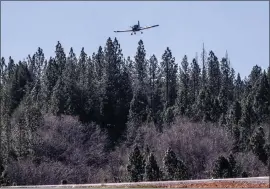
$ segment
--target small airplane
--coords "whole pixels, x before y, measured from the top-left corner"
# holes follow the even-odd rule
[[[141,30],[149,29],[155,27],[159,26],[160,25],[155,25],[147,27],[140,27],[140,23],[138,20],[138,24],[133,26],[129,26],[133,29],[129,30],[119,31],[113,31],[116,32],[131,32],[131,35],[135,34],[136,36],[136,32],[137,32],[141,31],[141,35],[143,32]]]

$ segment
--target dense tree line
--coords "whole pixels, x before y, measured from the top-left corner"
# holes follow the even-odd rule
[[[270,156],[269,132],[270,114],[270,67],[266,70],[255,64],[249,76],[244,78],[231,67],[229,57],[227,53],[219,60],[212,50],[207,53],[203,47],[200,60],[196,57],[190,60],[184,55],[182,61],[177,61],[169,47],[165,49],[160,62],[155,55],[150,55],[148,60],[143,40],[139,41],[135,58],[124,57],[118,40],[109,38],[104,48],[100,47],[92,55],[88,55],[83,47],[78,57],[71,48],[67,54],[59,41],[55,48],[55,56],[46,59],[42,49],[38,48],[36,54],[28,55],[27,60],[16,62],[10,56],[7,60],[2,56],[0,67],[0,162],[1,182],[7,184],[56,184],[64,179],[72,183],[82,183],[108,181],[112,182],[152,180],[174,180],[195,178],[253,176],[265,174]]]

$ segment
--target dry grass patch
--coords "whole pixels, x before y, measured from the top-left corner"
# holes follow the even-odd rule
[[[216,182],[202,183],[186,184],[182,184],[167,186],[164,187],[168,188],[269,188],[269,183],[260,183],[242,182],[237,182],[231,181],[233,182]]]

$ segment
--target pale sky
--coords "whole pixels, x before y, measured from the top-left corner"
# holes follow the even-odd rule
[[[214,2],[206,1],[198,2],[164,1],[142,2],[144,1],[130,2],[126,1],[112,2],[105,1],[99,2],[83,1],[79,2],[73,1],[68,2],[38,1],[5,2],[1,1],[1,56],[7,59],[10,55],[17,62],[36,52],[37,48],[41,47],[44,51],[46,58],[53,56],[57,40],[61,42],[67,54],[72,46],[77,56],[78,56],[83,46],[88,56],[97,51],[99,46],[104,47],[109,37],[118,39],[125,57],[129,56],[133,58],[136,52],[139,40],[143,40],[148,58],[154,53],[160,59],[166,48],[170,48],[177,63],[180,63],[184,55],[188,56],[189,63],[195,56],[196,52],[201,53],[203,42],[207,51],[212,50],[221,61],[227,49],[233,68],[243,76],[247,76],[256,64],[266,69],[269,64],[269,2],[248,2],[218,1]],[[114,33],[113,30],[121,30],[130,29],[130,26],[136,24],[139,19],[141,26],[160,24],[159,27],[147,30],[143,33],[131,36],[130,33]]]

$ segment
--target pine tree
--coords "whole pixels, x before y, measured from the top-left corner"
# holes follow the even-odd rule
[[[135,61],[135,66],[137,78],[138,85],[142,86],[142,87],[145,91],[146,87],[146,81],[148,80],[147,77],[147,68],[146,53],[143,42],[141,39],[138,43],[137,54],[136,52]]]
[[[155,55],[152,55],[149,61],[149,66],[150,84],[150,104],[151,110],[150,108],[151,114],[152,115],[150,115],[156,125],[161,123],[160,116],[163,107],[162,104],[162,92],[161,71],[156,58]]]
[[[222,103],[223,107],[220,106],[220,102],[219,102],[218,98],[211,99],[213,100],[212,106],[210,112],[210,119],[211,117],[210,121],[215,122],[217,122],[220,118],[221,114],[223,113],[222,111],[224,108],[224,103],[223,105]],[[211,98],[210,96],[209,98]]]
[[[145,175],[146,181],[159,181],[161,178],[160,170],[157,163],[155,159],[155,157],[153,153],[150,153],[146,162],[145,171]]]
[[[220,71],[218,58],[215,55],[213,51],[210,51],[208,59],[208,79],[209,84],[208,84],[211,95],[217,97],[220,91],[221,81],[221,75]]]
[[[188,169],[182,160],[178,160],[175,174],[175,180],[188,180],[190,177],[188,170]]]
[[[189,95],[190,87],[189,89],[190,84],[189,77],[189,64],[187,58],[186,54],[181,62],[182,68],[180,68],[180,86],[181,88],[179,96],[178,103],[180,107],[180,110],[181,114],[186,114],[190,106],[190,100]]]
[[[176,155],[171,148],[167,148],[169,149],[167,150],[163,159],[164,168],[165,172],[165,176],[167,180],[174,180],[175,178],[176,171],[178,166],[178,160],[176,156]]]
[[[253,132],[254,128],[254,124],[256,123],[257,117],[255,112],[253,108],[251,100],[250,101],[248,97],[247,98],[244,102],[243,106],[243,110],[242,117],[239,123],[242,129],[242,140],[247,144],[249,139],[247,138],[250,138]]]
[[[54,86],[52,95],[50,104],[51,104],[50,110],[54,115],[59,116],[62,114],[64,114],[65,110],[66,99],[67,99],[65,91],[65,84],[64,84],[62,76],[60,76],[55,86]]]
[[[99,82],[102,78],[104,74],[105,69],[104,54],[102,47],[100,46],[98,50],[97,54],[93,54],[94,65],[95,67],[95,71],[97,78],[97,79]]]
[[[216,161],[214,166],[213,173],[214,178],[227,178],[231,175],[229,175],[230,168],[230,164],[228,160],[223,156],[220,156]]]
[[[207,64],[206,66],[207,60],[207,55],[206,51],[204,47],[204,43],[203,45],[202,54],[201,53],[202,63],[202,75],[201,84],[201,88],[204,88],[207,84],[208,80],[207,79]]]
[[[266,72],[263,72],[262,76],[260,79],[258,89],[255,93],[254,102],[254,111],[255,111],[260,122],[265,121],[269,115],[270,113],[269,109],[270,103],[269,99],[270,85],[269,85],[267,77]]]
[[[126,124],[128,121],[129,112],[130,108],[130,103],[132,99],[133,95],[132,87],[132,83],[131,78],[128,72],[128,65],[124,64],[121,70],[119,81],[119,88],[117,100],[115,104],[116,108],[115,112],[116,114],[116,120],[117,120],[116,124],[118,125],[118,129],[116,132],[116,138],[121,137],[122,135],[126,130]]]
[[[46,102],[50,102],[51,97],[53,92],[53,88],[54,88],[57,82],[59,74],[58,67],[56,63],[54,58],[50,57],[50,58],[44,72],[45,72],[43,78],[43,83],[42,90],[41,88],[44,97],[43,101]],[[46,103],[44,107],[42,107],[46,110],[48,110],[49,109],[51,105],[47,103]]]
[[[86,99],[86,103],[82,106],[80,107],[85,107],[85,112],[81,113],[80,114],[82,119],[86,121],[93,121],[99,123],[100,123],[101,118],[100,113],[100,96],[102,95],[102,91],[99,87],[98,82],[96,79],[94,69],[94,64],[90,57],[88,57],[86,61],[87,66],[86,69],[86,85],[85,90],[82,90],[81,95],[82,97]]]
[[[191,65],[190,82],[192,87],[191,92],[190,96],[191,95],[192,96],[191,101],[193,103],[195,103],[196,99],[197,95],[198,96],[200,88],[200,73],[201,71],[198,63],[195,58],[192,62]]]
[[[132,89],[133,89],[135,88],[136,76],[135,62],[132,60],[131,59],[129,55],[125,61],[126,61],[126,64],[128,68],[128,73],[131,80],[132,85]]]
[[[163,75],[164,81],[165,79],[164,88],[165,94],[164,98],[165,102],[165,108],[167,108],[173,106],[174,106],[176,98],[177,98],[177,70],[178,68],[176,62],[175,64],[175,59],[172,55],[172,54],[171,50],[167,47],[167,48],[162,56],[161,67]]]
[[[93,121],[97,121],[97,113],[96,109],[99,109],[99,103],[97,100],[98,92],[96,84],[97,82],[97,77],[95,74],[94,68],[94,64],[90,56],[89,58],[84,49],[85,48],[82,48],[78,59],[78,63],[76,65],[76,79],[77,77],[76,93],[75,93],[77,97],[76,99],[77,103],[75,112],[80,115],[79,116],[79,117],[82,122]]]
[[[265,146],[266,142],[265,141],[265,135],[264,131],[262,127],[259,127],[257,131],[254,134],[251,139],[250,144],[252,150],[255,155],[257,155],[260,160],[266,165],[267,165],[268,155],[267,157],[267,152]]]
[[[195,116],[196,120],[203,120],[207,122],[212,120],[211,116],[211,112],[213,104],[210,93],[209,89],[207,87],[203,87],[205,88],[201,89],[193,109],[197,109],[197,114]]]
[[[76,70],[77,60],[76,55],[73,51],[73,48],[71,48],[66,63],[65,69],[63,72],[63,76],[64,92],[66,96],[64,108],[65,114],[72,115],[78,115],[77,109],[79,109],[78,104],[79,99],[78,90],[76,83],[76,75],[75,68]]]
[[[233,143],[233,147],[232,152],[234,153],[242,151],[243,149],[241,137],[241,131],[239,126],[237,125],[233,125],[232,128],[232,132],[234,140]]]
[[[232,81],[230,77],[230,68],[227,52],[226,54],[226,58],[223,58],[221,61],[221,89],[219,95],[219,99],[222,113],[226,114],[228,109],[229,98],[230,99],[232,99],[233,94],[231,93],[233,92],[231,89],[232,84],[231,81]]]
[[[143,176],[145,172],[145,162],[144,158],[141,153],[138,147],[139,146],[135,146],[134,150],[132,152],[129,157],[129,161],[127,166],[128,176],[130,181],[133,182],[138,182],[143,180]]]
[[[140,40],[138,44],[137,52],[135,57],[135,61],[136,79],[134,88],[133,92],[133,96],[131,101],[130,104],[129,117],[129,121],[137,122],[138,124],[147,120],[147,117],[149,113],[149,105],[148,94],[147,89],[148,89],[146,80],[147,81],[148,81],[147,76],[147,64],[146,57],[145,59],[146,54],[142,40]]]
[[[244,88],[243,84],[243,80],[242,82],[241,77],[239,73],[237,75],[237,79],[235,81],[234,95],[234,99],[239,100],[241,99],[243,91],[243,86]]]
[[[29,71],[33,80],[34,84],[40,80],[41,79],[42,69],[44,68],[45,64],[45,56],[43,51],[44,50],[39,47],[38,46],[37,52],[31,57],[32,56],[28,55],[28,65]]]
[[[229,166],[230,164],[229,173],[229,177],[232,178],[237,178],[239,176],[239,172],[240,170],[239,166],[236,161],[233,155],[234,154],[230,154],[228,158]]]
[[[238,100],[236,100],[233,105],[231,113],[231,120],[234,125],[238,125],[238,124],[241,119],[242,114],[242,110],[241,105]]]
[[[262,73],[262,68],[260,66],[256,65],[252,68],[252,70],[249,76],[248,77],[249,81],[248,79],[248,83],[253,87],[257,87],[255,86],[257,82],[258,80],[259,82],[260,77],[261,79]]]
[[[59,41],[58,41],[56,46],[55,53],[55,61],[58,68],[57,72],[58,71],[57,77],[58,75],[60,78],[60,75],[62,75],[65,68],[66,62],[66,55],[64,51],[64,49]]]
[[[218,97],[219,104],[221,113],[226,114],[227,114],[229,104],[228,99],[228,89],[226,89],[226,88],[222,86]]]
[[[145,91],[140,87],[138,87],[133,93],[133,97],[130,103],[129,117],[129,121],[132,121],[137,123],[137,124],[145,122],[147,120],[147,116],[149,112],[149,108],[147,95]]]
[[[228,99],[230,102],[231,103],[235,100],[234,96],[235,84],[235,71],[232,67],[230,73],[229,77],[229,81],[228,92],[229,90],[228,95]]]
[[[105,50],[105,61],[106,65],[105,67],[105,71],[102,88],[102,92],[101,97],[102,95],[101,106],[101,126],[107,130],[110,138],[110,142],[109,146],[112,147],[115,145],[120,136],[119,136],[125,126],[122,124],[118,124],[119,120],[119,111],[122,107],[119,107],[119,100],[122,98],[121,93],[121,80],[121,73],[122,65],[124,60],[122,55],[120,46],[116,38],[113,42],[110,38],[108,38]]]
[[[0,119],[0,136],[2,136],[3,129],[4,125],[4,119],[3,121],[4,115],[4,90],[5,92],[4,87],[6,82],[5,79],[5,75],[6,67],[5,60],[2,56],[0,63]],[[2,145],[2,137],[0,137],[0,172],[1,174],[2,158],[3,154]]]

